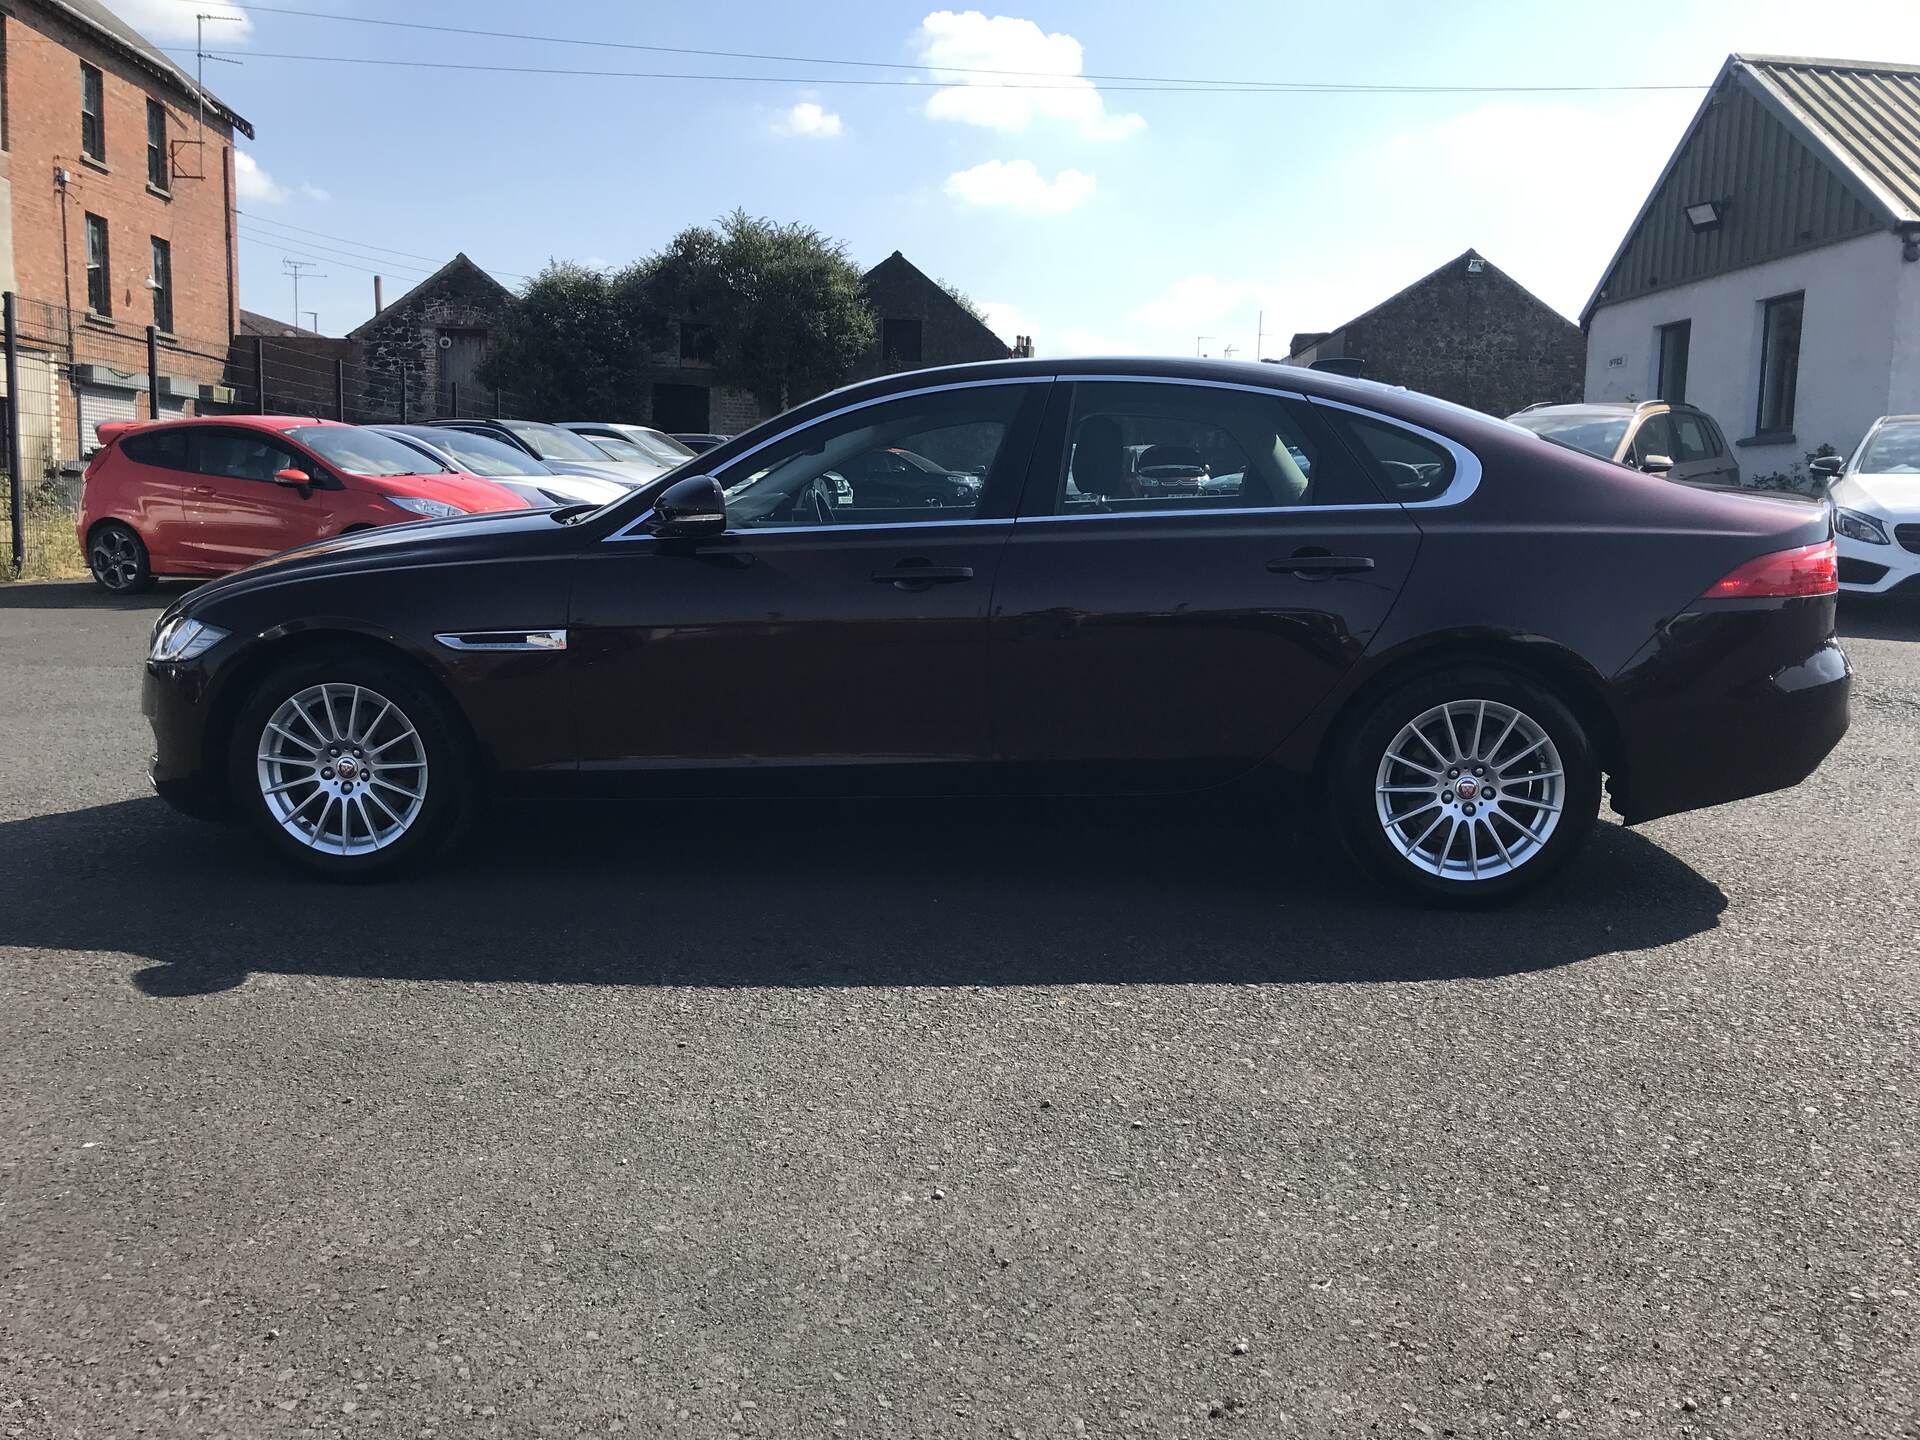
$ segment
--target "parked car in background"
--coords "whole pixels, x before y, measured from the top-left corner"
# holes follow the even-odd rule
[[[861,508],[948,506],[971,503],[981,488],[981,476],[948,468],[910,450],[888,447],[867,452],[835,466],[832,473],[847,482],[836,495],[836,503]]]
[[[1688,404],[1651,401],[1534,405],[1507,418],[1514,423],[1554,441],[1667,479],[1712,488],[1740,488],[1739,465],[1719,426],[1708,413]]]
[[[158,575],[208,576],[223,574],[287,548],[358,530],[430,518],[526,508],[522,497],[488,480],[448,472],[442,464],[393,439],[364,428],[306,417],[229,416],[214,420],[109,422],[98,427],[102,444],[86,469],[77,533],[91,572],[101,587],[121,592],[143,589]]]
[[[651,459],[669,468],[673,468],[699,453],[666,433],[650,427],[614,422],[576,422],[560,422],[562,426],[596,441],[607,439],[623,440],[641,450]]]
[[[369,427],[412,446],[453,469],[476,475],[507,487],[533,506],[560,506],[582,504],[604,504],[626,493],[632,486],[591,476],[562,474],[521,449],[486,436],[424,425],[380,425]]]
[[[427,422],[432,426],[487,436],[518,448],[563,473],[583,474],[630,484],[645,483],[663,473],[663,467],[648,462],[620,461],[588,439],[561,427],[541,422],[505,419],[487,420],[460,420],[444,419]]]
[[[698,454],[714,448],[732,438],[732,436],[710,433],[673,432],[670,437],[686,446]]]
[[[1848,592],[1883,593],[1899,588],[1920,588],[1920,415],[1892,415],[1877,420],[1850,457],[1824,457],[1811,462],[1815,474],[1832,482],[1825,493],[1833,512],[1838,545],[1840,586]]]
[[[324,876],[390,871],[437,850],[483,797],[511,790],[694,795],[1135,792],[1246,788],[1270,804],[1287,790],[1321,797],[1311,813],[1380,876],[1430,900],[1491,903],[1528,889],[1567,863],[1591,829],[1604,788],[1630,823],[1779,789],[1807,777],[1846,731],[1850,668],[1835,642],[1835,547],[1824,507],[1669,485],[1430,397],[1303,369],[1172,359],[1012,361],[892,375],[825,395],[709,453],[700,473],[665,478],[602,510],[446,521],[297,551],[184,596],[158,620],[147,661],[143,707],[156,733],[155,789],[189,812],[238,814],[278,854]],[[981,487],[937,506],[842,505],[837,480],[867,457],[906,451],[984,476]],[[1125,446],[1186,443],[1200,432],[1231,491],[1130,495]]]

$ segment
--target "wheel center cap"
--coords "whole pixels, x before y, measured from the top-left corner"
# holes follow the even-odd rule
[[[353,759],[343,757],[337,761],[336,770],[339,779],[343,781],[351,781],[357,778],[359,767]]]
[[[1466,776],[1461,776],[1456,783],[1456,790],[1461,800],[1468,801],[1476,799],[1479,792],[1479,784],[1476,779]]]

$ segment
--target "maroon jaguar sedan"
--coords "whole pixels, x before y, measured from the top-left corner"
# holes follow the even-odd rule
[[[1630,823],[1796,784],[1845,733],[1850,670],[1834,639],[1836,572],[1830,520],[1822,507],[1670,486],[1448,403],[1342,376],[1261,365],[1137,359],[1003,362],[896,375],[820,397],[607,506],[467,517],[338,538],[283,554],[184,596],[157,623],[144,682],[156,742],[153,784],[184,810],[238,817],[283,855],[325,876],[356,877],[406,866],[452,838],[482,789],[630,795],[1158,792],[1227,787],[1309,791],[1324,802],[1356,858],[1389,881],[1436,901],[1495,902],[1543,881],[1575,855],[1606,794]],[[878,455],[906,451],[979,483],[928,490],[853,484]],[[1174,454],[1204,479],[1188,487],[1149,482],[1139,457]]]

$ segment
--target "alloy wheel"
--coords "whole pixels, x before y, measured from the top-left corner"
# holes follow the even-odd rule
[[[324,683],[304,688],[284,701],[266,722],[257,750],[257,785],[271,815],[287,834],[318,853],[346,856],[370,853],[394,844],[417,822],[425,803],[428,783],[427,750],[415,725],[393,701],[368,687],[347,683]]]
[[[106,589],[117,591],[128,589],[138,582],[142,569],[142,560],[137,539],[131,532],[118,526],[111,526],[102,529],[94,538],[89,551],[90,566],[95,576]]]
[[[1386,749],[1375,775],[1376,811],[1389,843],[1408,863],[1436,877],[1470,883],[1510,874],[1540,854],[1557,829],[1566,801],[1566,779],[1561,755],[1542,724],[1516,707],[1492,700],[1466,699],[1434,706],[1403,726]]]

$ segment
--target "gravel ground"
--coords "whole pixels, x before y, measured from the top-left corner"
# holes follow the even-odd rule
[[[0,591],[0,1436],[863,1435],[1908,1436],[1920,1433],[1916,1328],[1920,973],[1920,606],[1847,614],[1859,685],[1851,736],[1798,790],[1629,831],[1611,824],[1553,893],[1493,916],[1436,915],[1380,901],[1309,835],[1207,815],[669,806],[506,811],[501,841],[415,883],[344,889],[297,881],[236,835],[176,817],[146,794],[134,667],[157,608],[55,584]]]

